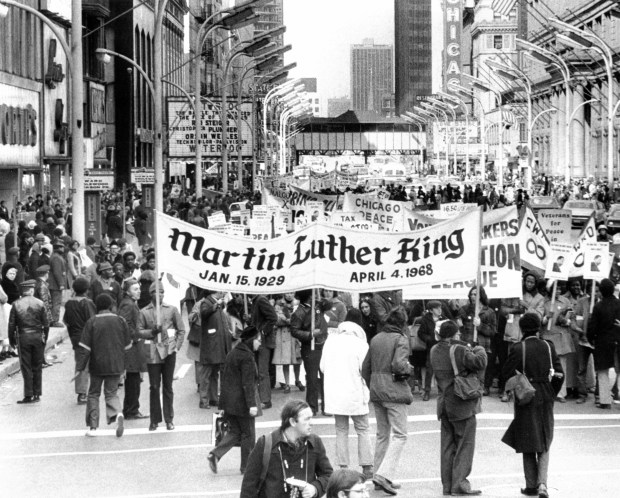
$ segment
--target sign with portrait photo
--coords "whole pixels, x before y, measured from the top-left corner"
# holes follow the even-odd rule
[[[585,247],[584,278],[598,281],[609,277],[610,270],[609,243],[605,242],[586,242]]]
[[[545,278],[547,279],[551,278],[557,280],[568,281],[570,269],[569,261],[574,247],[570,244],[564,243],[550,243],[550,253],[547,259],[547,263],[545,271]]]

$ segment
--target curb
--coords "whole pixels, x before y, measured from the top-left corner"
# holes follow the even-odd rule
[[[51,327],[50,330],[45,350],[45,353],[56,347],[56,345],[62,342],[66,339],[68,339],[68,332],[66,327]],[[8,359],[5,359],[0,366],[0,383],[20,371],[19,358],[12,358]]]

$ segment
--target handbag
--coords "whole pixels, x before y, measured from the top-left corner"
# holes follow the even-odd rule
[[[521,341],[522,337],[522,333],[519,326],[518,319],[519,315],[509,314],[505,328],[504,335],[504,341],[509,342],[515,343]]]
[[[526,341],[522,341],[522,372],[516,371],[516,374],[509,379],[506,383],[505,390],[513,393],[516,405],[524,406],[530,403],[535,396],[536,390],[532,385],[524,372],[525,371]]]
[[[421,339],[419,338],[418,333],[421,323],[421,318],[417,317],[414,321],[414,323],[408,327],[409,339],[410,351],[426,351],[427,347],[426,343]]]
[[[464,400],[474,400],[482,397],[483,391],[483,386],[481,381],[476,372],[469,372],[465,375],[460,374],[455,361],[455,352],[457,345],[452,345],[450,348],[450,357],[455,376],[454,383],[454,393],[460,398]]]
[[[218,445],[225,436],[230,430],[230,425],[228,421],[222,413],[213,413],[212,432],[212,445]]]

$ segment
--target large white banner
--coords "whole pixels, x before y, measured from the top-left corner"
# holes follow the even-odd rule
[[[484,212],[483,217],[481,255],[481,281],[488,298],[494,298],[522,297],[521,249],[519,239],[519,218],[516,206],[511,206],[505,208]],[[466,280],[453,278],[448,281],[438,280],[432,285],[420,285],[403,290],[403,299],[424,299],[431,298],[454,299],[465,299],[469,290],[476,283],[474,278]],[[456,220],[463,220],[467,214],[462,214]]]
[[[168,272],[200,287],[220,291],[251,293],[283,293],[311,287],[325,287],[341,291],[368,292],[405,288],[409,286],[449,280],[469,280],[475,278],[480,247],[480,217],[478,212],[467,214],[454,221],[447,221],[423,230],[402,233],[384,232],[369,233],[321,223],[313,223],[294,233],[266,241],[244,239],[203,229],[157,212],[157,244],[159,272]]]

